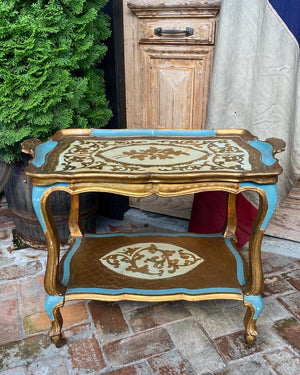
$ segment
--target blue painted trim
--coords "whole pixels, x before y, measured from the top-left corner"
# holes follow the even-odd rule
[[[70,185],[66,183],[55,183],[55,184],[43,186],[37,186],[33,185],[32,190],[32,202],[34,210],[44,232],[46,232],[46,227],[44,219],[41,210],[40,204],[40,200],[45,191],[53,186],[62,186],[67,187]]]
[[[64,296],[53,296],[47,295],[45,302],[45,310],[49,318],[52,320],[54,319],[53,312],[53,308],[60,303],[64,301]]]
[[[237,277],[239,282],[241,286],[245,284],[244,271],[244,269],[242,259],[240,255],[233,246],[230,239],[226,237],[225,242],[230,250],[234,256],[237,264]]]
[[[272,145],[266,142],[259,141],[256,137],[256,139],[249,141],[248,140],[248,144],[259,151],[261,151],[260,152],[262,156],[262,161],[265,165],[269,166],[273,165],[276,161],[272,154],[273,150],[273,149]]]
[[[41,167],[45,162],[46,155],[53,149],[55,148],[58,142],[54,141],[51,139],[45,143],[38,145],[35,150],[35,157],[32,161],[32,164],[37,167]]]
[[[44,232],[46,232],[46,227],[43,216],[42,215],[40,205],[40,201],[41,197],[46,190],[47,190],[49,186],[33,186],[32,191],[32,201],[34,209],[34,210]]]
[[[244,188],[251,187],[253,187],[258,188],[265,191],[267,199],[268,205],[267,212],[261,227],[262,231],[266,229],[273,215],[276,208],[278,197],[277,187],[276,184],[259,184],[252,182],[243,182],[239,185]]]
[[[78,249],[81,243],[81,238],[77,238],[76,237],[75,242],[71,250],[66,257],[64,263],[64,270],[63,274],[62,283],[64,286],[67,286],[70,276],[70,266],[71,260],[74,255]]]
[[[158,236],[179,237],[183,236],[188,237],[208,237],[206,238],[213,237],[222,237],[224,236],[220,233],[212,234],[205,234],[185,233],[158,233],[154,232],[144,233],[123,233],[117,232],[119,233],[107,234],[85,234],[84,237],[91,238],[97,238],[114,237],[118,236],[133,237],[140,237],[152,235],[158,237]]]
[[[182,293],[194,295],[198,294],[217,293],[241,293],[240,289],[234,288],[213,288],[195,289],[195,290],[183,288],[159,290],[143,290],[128,288],[119,289],[85,288],[74,288],[72,289],[68,289],[67,294],[78,293],[98,293],[115,295],[127,293],[134,294],[156,295],[175,294]],[[107,234],[88,234],[84,237],[91,238],[116,237],[116,236],[139,237],[148,236],[150,235],[176,237],[182,236],[191,237],[223,237],[222,234],[204,234],[178,233],[158,233],[129,233]],[[66,257],[64,261],[64,269],[62,281],[63,286],[67,286],[70,276],[70,265],[72,258],[78,249],[81,243],[81,238],[76,238],[75,242],[70,252]],[[245,284],[242,259],[232,245],[231,241],[228,237],[225,242],[229,249],[233,254],[236,260],[237,266],[237,275],[240,286]]]
[[[160,129],[162,130],[156,129],[91,129],[91,135],[97,137],[107,137],[138,136],[195,136],[200,137],[215,136],[216,134],[216,130],[178,130]]]
[[[167,295],[180,294],[182,293],[190,295],[206,294],[215,293],[235,293],[242,294],[241,290],[237,288],[209,288],[197,289],[175,288],[171,289],[151,290],[138,289],[130,288],[114,289],[94,288],[73,288],[68,289],[66,294],[87,293],[92,293],[114,295],[127,294],[150,295],[148,296],[155,295],[153,296],[160,295]]]
[[[249,296],[244,296],[244,301],[248,302],[249,303],[253,306],[255,311],[254,316],[253,318],[256,319],[259,317],[263,309],[264,303],[261,295],[247,295]]]

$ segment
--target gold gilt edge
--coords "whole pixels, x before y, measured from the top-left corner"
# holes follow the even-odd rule
[[[92,134],[92,129],[65,129],[57,131],[52,137],[48,138],[58,142],[59,141],[64,137],[69,136],[91,136]],[[216,136],[239,136],[244,140],[246,141],[253,140],[256,138],[250,131],[244,129],[240,129],[236,128],[237,129],[222,129],[216,130]],[[120,137],[122,137],[122,132],[124,132],[124,129],[120,129],[118,130],[114,130],[120,132]],[[164,130],[166,131],[166,135],[167,137],[167,130],[171,131],[175,129],[165,129]],[[137,137],[136,134],[135,136],[131,136],[133,137]],[[131,137],[129,133],[128,135],[130,137]],[[176,129],[177,130],[182,130],[180,129]],[[146,130],[148,129],[144,129],[142,130]],[[178,137],[182,138],[181,136]],[[195,132],[197,131],[196,129]]]
[[[102,175],[99,173],[91,173],[87,176],[86,174],[78,174],[75,176],[63,176],[59,174],[43,175],[38,175],[27,171],[26,175],[30,177],[33,185],[42,186],[51,185],[55,183],[83,184],[88,185],[93,184],[101,187],[102,183],[106,183],[113,186],[120,185],[128,185],[130,184],[134,186],[145,185],[159,185],[172,186],[186,183],[187,184],[200,184],[221,182],[225,184],[231,183],[250,182],[248,181],[255,182],[259,184],[272,184],[278,182],[278,175],[282,172],[272,173],[259,173],[237,174],[234,176],[230,173],[220,173],[213,175],[210,173],[202,173],[202,175],[185,174],[182,176],[175,175],[165,176],[140,176],[137,178],[133,176],[131,177],[127,174],[109,175]],[[174,189],[170,187],[170,190]]]
[[[239,136],[246,142],[253,140],[256,138],[251,132],[245,129],[219,129],[217,130],[216,131],[216,136]]]
[[[154,194],[163,197],[170,197],[189,194],[194,194],[198,192],[213,191],[224,191],[235,194],[238,194],[245,191],[250,190],[258,192],[263,190],[263,185],[256,187],[242,187],[237,183],[220,183],[213,182],[209,183],[188,184],[186,187],[181,184],[176,185],[164,184],[138,184],[130,185],[106,183],[92,184],[71,184],[68,186],[59,185],[55,186],[50,186],[46,191],[47,196],[56,190],[65,191],[72,195],[76,194],[92,192],[101,192],[112,193],[134,197],[146,197]]]
[[[272,183],[276,183],[278,179],[278,175],[282,172],[282,168],[278,165],[278,159],[275,158],[276,162],[266,170],[247,172],[234,172],[230,171],[224,172],[220,171],[212,173],[210,171],[187,173],[181,176],[173,174],[141,174],[139,175],[126,173],[110,174],[98,172],[80,173],[75,174],[49,173],[41,173],[40,167],[35,167],[30,163],[26,170],[26,175],[32,178],[33,184],[39,186],[49,185],[60,182],[67,183],[75,181],[79,183],[99,182],[104,181],[128,183],[165,183],[163,182],[172,183],[199,182],[219,181],[228,182],[238,182],[249,181],[266,184]],[[256,139],[248,130],[240,129],[221,129],[216,131],[215,137],[225,137],[238,136],[245,141],[246,148],[251,147],[250,157],[259,157],[260,152],[247,144],[248,141]],[[65,129],[57,132],[50,138],[57,142],[66,137],[87,137],[92,136],[92,129]],[[143,137],[157,139],[161,137],[168,137],[166,132],[165,136],[140,136]],[[117,139],[119,136],[105,136],[106,139]],[[127,134],[126,137],[135,138],[140,138],[139,136]],[[172,136],[172,138],[183,138],[179,136]],[[185,138],[195,137],[190,135]],[[122,129],[116,131],[120,131],[121,138]],[[29,153],[33,154],[31,149]],[[273,154],[280,151],[274,151]],[[273,145],[272,142],[268,142]]]
[[[169,197],[196,193],[206,191],[225,191],[230,193],[237,194],[243,191],[250,190],[258,191],[260,188],[250,187],[242,187],[237,183],[220,183],[213,182],[209,183],[202,183],[182,185],[183,184],[120,184],[104,183],[92,184],[94,183],[86,184],[71,184],[68,186],[59,185],[49,187],[44,194],[48,195],[57,190],[65,191],[72,195],[76,194],[92,192],[101,192],[112,193],[135,197],[146,197],[154,194],[163,197]]]
[[[241,291],[241,294],[235,293],[219,293],[192,295],[181,293],[169,295],[151,296],[146,295],[142,294],[131,294],[127,293],[116,295],[112,295],[89,293],[81,293],[65,294],[65,301],[80,300],[84,299],[89,300],[96,300],[112,302],[116,302],[124,300],[134,301],[141,302],[161,302],[181,300],[192,301],[224,299],[243,300],[244,298]]]
[[[67,136],[74,136],[78,137],[85,136],[92,136],[92,130],[90,129],[64,129],[56,132],[53,136],[49,138],[49,140],[51,139],[54,141],[58,142],[63,138]]]

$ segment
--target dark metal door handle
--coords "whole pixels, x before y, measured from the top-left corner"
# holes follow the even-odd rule
[[[160,27],[154,29],[154,34],[157,36],[162,36],[162,34],[169,34],[173,35],[184,34],[187,36],[190,36],[194,34],[194,29],[187,26],[185,30],[174,30],[172,29],[168,30],[164,30]]]

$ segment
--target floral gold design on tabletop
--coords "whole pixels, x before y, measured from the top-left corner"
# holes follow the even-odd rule
[[[148,243],[140,243],[129,246],[125,246],[114,250],[100,259],[101,263],[109,269],[126,276],[151,280],[167,278],[182,275],[192,270],[205,260],[186,249],[181,247],[165,243]]]
[[[61,152],[56,167],[56,171],[96,172],[100,170],[103,172],[133,172],[165,173],[203,171],[223,170],[227,171],[251,170],[248,152],[232,139],[179,139],[175,140],[161,139],[156,140],[146,139],[109,140],[84,138],[86,139],[74,140]]]
[[[189,155],[190,154],[181,150],[174,150],[174,148],[170,148],[160,149],[156,147],[151,146],[147,149],[138,151],[135,150],[131,150],[127,152],[123,150],[123,156],[127,156],[131,159],[137,159],[141,161],[143,161],[147,159],[153,160],[158,159],[162,160],[165,159],[174,159],[175,156],[185,155]]]

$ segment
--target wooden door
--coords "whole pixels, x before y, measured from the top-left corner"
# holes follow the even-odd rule
[[[207,96],[209,77],[212,61],[213,51],[212,47],[204,48],[195,52],[194,46],[168,46],[161,45],[157,46],[141,46],[142,58],[141,64],[144,70],[144,76],[143,91],[141,100],[142,110],[142,127],[159,128],[196,129],[204,128],[207,100]],[[131,126],[129,121],[128,125]]]
[[[173,0],[172,2],[159,0],[123,0],[124,48],[126,108],[127,128],[201,129],[205,128],[206,110],[218,17],[221,0],[209,0],[189,1]],[[189,218],[191,209],[193,196],[166,198],[153,197],[130,200],[131,206],[179,217]]]

